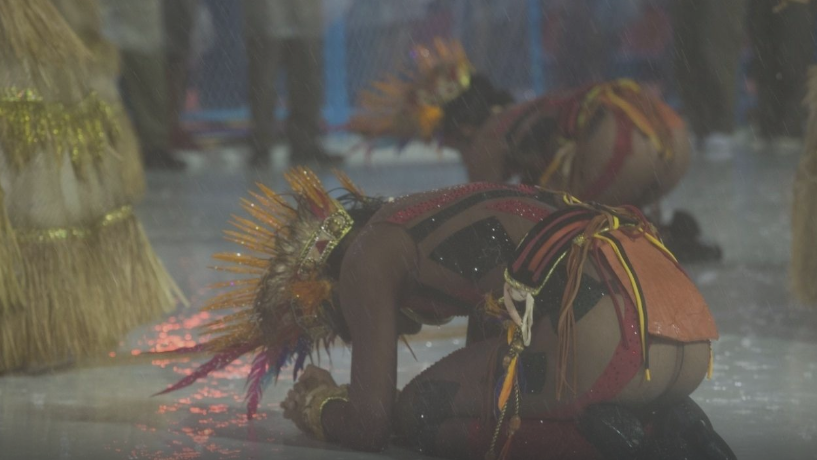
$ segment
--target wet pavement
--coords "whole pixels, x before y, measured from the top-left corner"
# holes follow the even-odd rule
[[[423,457],[394,447],[379,455],[352,452],[311,441],[284,419],[278,405],[292,384],[288,373],[267,390],[257,419],[249,423],[244,418],[243,389],[248,364],[242,361],[181,392],[155,397],[149,397],[191,370],[192,362],[162,360],[145,353],[191,343],[196,338],[191,329],[208,318],[195,310],[208,295],[205,285],[221,277],[207,268],[211,253],[234,249],[220,236],[240,197],[258,180],[276,188],[283,187],[280,153],[269,171],[247,171],[240,152],[187,155],[192,167],[187,173],[151,173],[148,178],[148,195],[138,210],[154,246],[194,306],[132,332],[115,351],[76,368],[37,376],[7,376],[0,378],[0,459],[219,459],[223,458],[352,459],[378,458],[411,459]],[[690,210],[699,220],[708,239],[720,243],[726,256],[722,262],[686,267],[708,300],[718,322],[722,340],[716,343],[714,376],[693,394],[740,459],[817,459],[817,310],[792,304],[787,288],[791,189],[797,158],[744,151],[729,160],[716,163],[697,157],[685,182],[666,201],[663,211],[668,217],[674,207]],[[397,159],[392,152],[377,152],[367,165],[359,154],[347,167],[348,174],[369,194],[396,195],[463,182],[466,176],[453,156],[414,148]],[[417,359],[403,346],[400,351],[399,384],[403,385],[422,369],[463,344],[464,324],[458,321],[445,326],[428,328],[410,341]],[[336,348],[328,365],[339,382],[348,381],[350,351]],[[322,172],[328,186],[334,183],[328,171]]]

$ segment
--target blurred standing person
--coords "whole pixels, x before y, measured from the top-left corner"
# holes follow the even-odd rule
[[[121,68],[121,86],[141,146],[145,167],[149,169],[182,170],[185,164],[171,156],[171,129],[169,89],[166,72],[165,33],[162,16],[166,3],[175,5],[182,0],[103,0],[106,35],[120,50]]]
[[[597,21],[591,7],[592,0],[576,0],[561,3],[561,22],[563,26],[563,33],[555,54],[556,68],[556,84],[558,89],[564,89],[603,80],[608,66],[612,48],[610,41],[613,37],[606,34],[604,29]]]
[[[745,12],[745,0],[676,0],[673,6],[673,20],[676,74],[684,113],[692,130],[696,135],[700,147],[712,158],[723,158],[731,156],[735,116],[737,74],[743,40],[743,27]]]
[[[612,2],[605,0],[563,0],[548,6],[560,14],[563,31],[559,45],[556,51],[556,77],[558,89],[571,88],[591,83],[597,83],[609,79],[610,64],[619,44],[621,31],[634,19],[640,15],[642,0],[623,0]]]
[[[457,29],[462,32],[452,35],[461,38],[476,68],[482,69],[492,81],[515,94],[531,86],[531,73],[530,68],[533,64],[528,46],[520,47],[519,43],[526,43],[529,39],[530,31],[527,17],[529,13],[527,0],[507,0],[500,2],[489,0],[461,0],[458,4],[459,11],[456,18],[463,17]]]
[[[806,92],[807,68],[814,58],[814,6],[805,1],[749,0],[748,25],[754,54],[750,72],[757,85],[758,97],[754,120],[760,139],[759,147],[766,147],[770,141],[772,150],[779,153],[795,153],[800,147],[806,114],[802,101]]]
[[[381,75],[399,66],[405,54],[413,45],[413,29],[416,24],[421,23],[427,12],[427,5],[421,1],[405,2],[384,2],[380,0],[353,0],[345,17],[347,42],[356,44],[347,50],[348,67],[347,74],[350,95],[355,95],[367,88],[367,83]]]
[[[189,80],[189,69],[190,61],[193,54],[193,43],[198,15],[199,0],[162,0],[162,22],[164,27],[166,94],[166,107],[169,126],[167,127],[169,144],[173,149],[199,150],[200,147],[189,133],[182,126],[181,117],[184,110]]]
[[[290,162],[294,164],[314,163],[323,164],[340,162],[340,157],[327,154],[320,143],[320,123],[323,98],[322,63],[323,59],[322,38],[324,25],[322,7],[322,0],[244,0],[245,36],[248,58],[250,107],[252,122],[250,140],[252,152],[252,164],[263,167],[268,164],[270,150],[274,141],[277,94],[275,86],[278,71],[282,66],[286,71],[286,87],[288,98],[288,118],[285,131],[290,148]]]

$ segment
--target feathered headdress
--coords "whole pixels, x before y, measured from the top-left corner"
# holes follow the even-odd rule
[[[199,367],[191,374],[159,394],[170,392],[187,386],[212,372],[223,368],[246,353],[255,353],[247,383],[247,415],[251,419],[257,409],[263,389],[270,380],[277,378],[282,367],[293,361],[295,377],[317,345],[327,349],[338,333],[333,320],[332,281],[325,273],[326,262],[332,251],[352,228],[354,222],[341,203],[331,197],[314,173],[304,168],[295,168],[285,175],[292,190],[293,203],[259,183],[259,192],[251,192],[252,199],[242,199],[242,206],[252,218],[233,217],[231,224],[237,229],[225,231],[227,239],[242,246],[247,252],[215,254],[214,258],[224,264],[213,268],[252,277],[214,284],[213,288],[230,290],[214,297],[203,310],[232,310],[228,315],[202,326],[211,339],[199,346],[174,352],[204,351],[216,353],[213,358]],[[336,171],[343,188],[360,199],[364,196],[345,175]]]
[[[362,112],[351,119],[348,125],[348,129],[368,137],[392,137],[402,142],[417,138],[427,141],[432,140],[439,129],[443,116],[443,106],[460,95],[469,88],[473,69],[460,42],[436,39],[431,47],[417,46],[412,49],[409,68],[387,77],[383,80],[372,84],[372,89],[363,92],[359,102]]]

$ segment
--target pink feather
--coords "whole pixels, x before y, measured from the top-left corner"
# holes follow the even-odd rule
[[[214,371],[222,369],[234,361],[239,357],[257,347],[257,344],[248,344],[241,347],[226,351],[215,355],[212,359],[198,367],[193,373],[185,377],[173,385],[162,391],[153,395],[154,396],[168,393],[189,386],[199,379],[204,377]]]
[[[207,347],[208,343],[203,343],[190,347],[182,347],[171,350],[161,351],[152,351],[144,352],[141,354],[158,355],[186,354],[205,352],[208,351]]]
[[[262,350],[254,358],[247,382],[247,391],[245,399],[247,402],[247,418],[251,420],[256,412],[263,394],[264,386],[262,381],[267,371],[269,364],[269,355],[267,350]]]

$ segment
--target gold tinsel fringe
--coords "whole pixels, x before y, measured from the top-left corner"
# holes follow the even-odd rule
[[[113,109],[93,92],[77,104],[70,106],[59,103],[44,101],[35,89],[6,88],[0,96],[0,144],[13,167],[20,168],[24,166],[39,152],[52,152],[59,165],[65,152],[69,153],[72,164],[78,172],[82,167],[101,157],[109,145],[115,144],[118,130]]]
[[[797,299],[805,304],[817,305],[817,244],[815,244],[815,228],[817,228],[817,66],[812,66],[809,70],[807,93],[805,104],[809,109],[809,113],[805,138],[805,149],[795,178],[792,217],[792,247],[790,272],[792,291]]]
[[[136,326],[155,319],[175,306],[177,300],[183,300],[181,293],[152,249],[136,217],[126,207],[112,213],[87,233],[77,234],[69,229],[54,229],[27,233],[18,231],[18,241],[23,261],[22,268],[26,281],[23,287],[24,307],[22,311],[5,316],[0,323],[0,373],[54,365],[73,360],[78,360],[112,350],[126,333]]]

